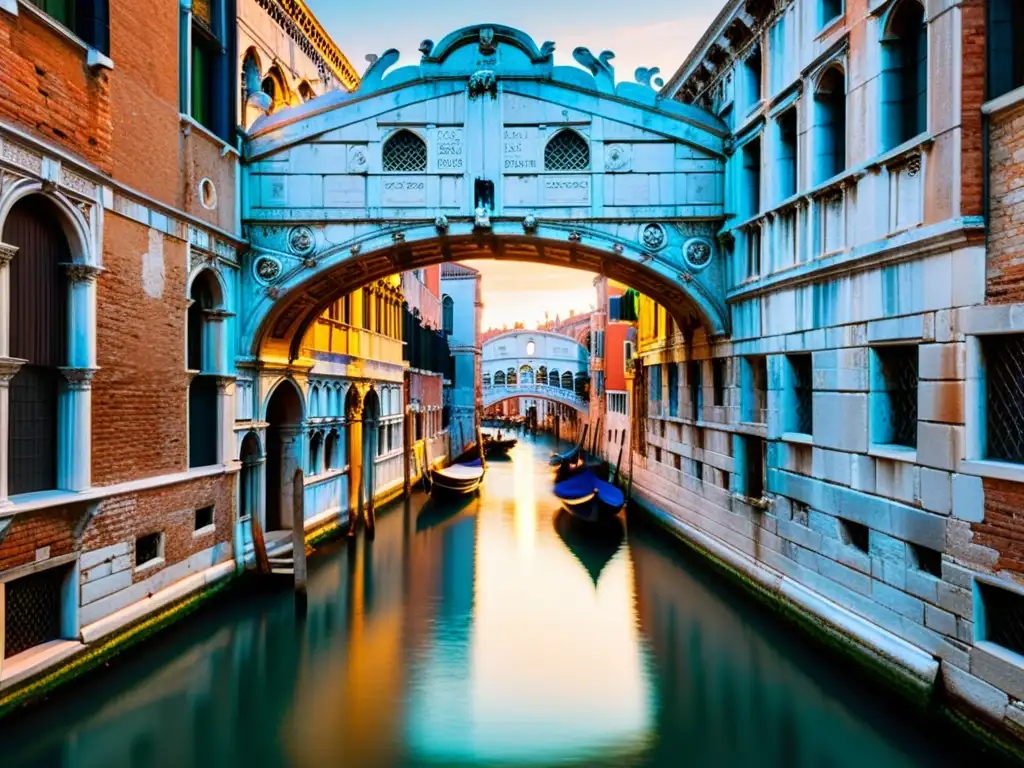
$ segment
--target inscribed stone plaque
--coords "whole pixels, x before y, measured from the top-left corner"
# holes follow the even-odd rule
[[[421,207],[426,205],[426,176],[382,176],[381,181],[381,207]]]
[[[538,133],[537,128],[527,127],[505,127],[503,133],[503,167],[506,172],[515,173],[528,173],[535,172],[540,169],[538,158]]]
[[[440,173],[447,173],[452,172],[461,173],[464,169],[464,145],[462,128],[438,128],[435,133],[436,141],[436,170]]]
[[[577,206],[590,204],[590,190],[591,180],[589,176],[578,176],[547,176],[542,179],[542,197],[544,205]]]
[[[366,206],[365,183],[365,177],[350,175],[329,175],[324,177],[323,186],[323,206],[327,208],[360,208]]]

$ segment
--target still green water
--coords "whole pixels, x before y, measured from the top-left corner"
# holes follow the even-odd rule
[[[546,460],[551,444],[521,440],[509,462],[491,462],[479,497],[442,505],[420,496],[380,512],[374,541],[362,537],[321,551],[310,560],[308,617],[298,623],[288,589],[233,593],[35,709],[0,724],[0,766],[102,767],[219,766],[579,765],[584,766],[941,766],[973,763],[970,747],[950,741],[949,726],[911,716],[908,705],[827,657],[793,630],[633,517],[618,530],[596,538],[559,513]]]

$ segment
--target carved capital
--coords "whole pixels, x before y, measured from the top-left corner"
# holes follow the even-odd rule
[[[84,367],[80,368],[74,367],[63,367],[59,369],[64,376],[68,383],[68,389],[72,391],[87,390],[91,388],[91,382],[95,374],[100,369]]]
[[[0,387],[6,387],[11,378],[16,375],[21,366],[28,362],[27,360],[14,358],[0,358]]]
[[[18,246],[9,245],[4,243],[0,243],[0,268],[2,268],[10,262],[16,254],[18,250]]]
[[[94,265],[79,263],[67,263],[62,265],[66,270],[69,282],[74,283],[90,282],[94,281],[102,269]]]
[[[216,377],[216,382],[218,393],[222,395],[227,394],[231,386],[233,386],[236,382],[236,377],[228,375],[220,375]]]

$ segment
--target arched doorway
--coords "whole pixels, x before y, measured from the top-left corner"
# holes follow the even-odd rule
[[[274,390],[267,405],[266,486],[266,514],[265,529],[269,531],[290,529],[292,522],[292,476],[296,468],[301,466],[302,454],[301,446],[302,440],[301,424],[303,416],[303,409],[298,388],[291,380],[284,380]]]
[[[349,475],[348,480],[348,510],[358,510],[361,506],[361,496],[358,491],[362,471],[361,450],[362,437],[361,410],[362,403],[356,385],[351,385],[347,390],[344,403],[345,421],[345,455],[342,466],[347,463]]]
[[[221,320],[217,316],[217,311],[224,303],[219,282],[211,270],[204,269],[194,278],[190,292],[192,303],[187,310],[187,367],[192,376],[189,386],[188,400],[189,436],[189,467],[199,467],[217,464],[219,457],[218,375],[220,366],[217,357],[217,337]]]
[[[239,517],[243,518],[261,515],[261,467],[264,461],[259,439],[255,432],[249,432],[243,440],[240,451],[241,469],[239,483]]]

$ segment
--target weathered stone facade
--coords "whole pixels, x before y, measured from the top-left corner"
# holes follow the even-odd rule
[[[725,218],[718,240],[729,250],[730,336],[713,335],[646,299],[641,303],[639,363],[631,405],[637,410],[634,489],[672,528],[876,655],[898,676],[928,687],[941,675],[948,701],[1009,733],[1017,727],[1024,657],[1003,628],[1024,610],[1017,513],[1022,473],[1013,436],[1024,419],[1015,350],[1017,284],[1015,100],[993,106],[985,39],[993,27],[982,3],[858,2],[730,2],[662,93],[707,107],[730,126]],[[987,222],[982,193],[986,163],[990,171]],[[989,115],[988,155],[984,153],[982,111]]]

